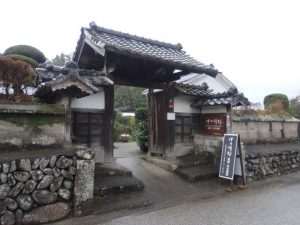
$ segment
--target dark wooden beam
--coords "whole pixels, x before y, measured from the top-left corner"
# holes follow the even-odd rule
[[[138,87],[146,88],[159,89],[163,89],[166,87],[165,84],[166,83],[158,82],[153,82],[145,80],[139,80],[137,79],[135,80],[123,78],[116,76],[114,76],[110,74],[108,77],[114,81],[114,84],[119,85],[129,86]]]

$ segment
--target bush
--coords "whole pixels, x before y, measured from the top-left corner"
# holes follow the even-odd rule
[[[46,58],[43,53],[39,50],[31,46],[25,45],[17,45],[15,46],[9,47],[9,48],[5,50],[4,54],[5,56],[8,55],[12,54],[21,55],[28,57],[34,60],[39,63],[44,63],[46,60]]]
[[[136,118],[135,135],[137,143],[140,148],[143,152],[147,152],[148,150],[148,109],[146,108],[140,108],[136,110]]]
[[[289,100],[287,96],[285,94],[275,93],[276,94],[272,94],[265,96],[264,101],[264,105],[265,109],[273,110],[278,111],[285,110],[283,111],[288,111],[289,109]]]
[[[23,90],[28,86],[33,84],[35,80],[36,75],[32,69],[28,64],[24,62],[19,60],[15,61],[8,57],[0,57],[0,80],[5,89],[6,95],[10,94],[8,93],[9,87],[12,87],[14,91],[14,96],[20,96],[23,94]]]
[[[120,140],[120,136],[121,134],[125,134],[132,135],[134,128],[134,122],[131,117],[123,117],[121,113],[119,111],[115,111],[114,114],[114,141],[118,141]]]
[[[33,67],[35,68],[38,67],[39,63],[38,65],[38,62],[33,59],[22,55],[14,54],[10,54],[6,55],[6,56],[14,60],[20,60],[25,62],[29,64]]]

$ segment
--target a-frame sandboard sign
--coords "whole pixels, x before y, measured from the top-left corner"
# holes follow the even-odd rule
[[[241,146],[240,138],[239,134],[224,134],[223,141],[221,158],[220,162],[219,177],[221,178],[233,180],[234,179],[234,175],[241,176],[242,176],[243,180],[243,185],[246,185],[245,173],[243,165]]]

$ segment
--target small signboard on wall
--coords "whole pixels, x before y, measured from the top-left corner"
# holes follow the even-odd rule
[[[223,142],[221,158],[220,162],[219,177],[226,179],[228,179],[233,180],[234,176],[234,175],[243,176],[244,178],[244,174],[241,156],[241,150],[240,139],[238,134],[226,134],[225,133]]]
[[[202,116],[202,126],[203,134],[208,135],[210,135],[223,136],[225,132],[226,126],[226,124],[225,115],[221,114],[208,114]]]
[[[167,114],[167,120],[175,120],[175,113],[169,112]]]

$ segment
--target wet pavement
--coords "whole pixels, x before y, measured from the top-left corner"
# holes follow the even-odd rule
[[[221,196],[217,196],[209,199],[196,199],[171,207],[143,213],[137,213],[130,216],[114,219],[106,223],[101,223],[107,225],[184,225],[213,225],[217,224],[228,225],[298,225],[300,220],[300,172],[288,175],[274,178],[258,182],[252,185],[249,189],[242,191],[238,191]]]
[[[283,176],[271,178],[250,184],[247,190],[238,190],[230,193],[225,191],[226,186],[219,184],[217,179],[213,179],[206,181],[202,181],[195,183],[188,183],[176,175],[139,158],[141,154],[138,150],[134,150],[137,146],[133,143],[128,143],[123,148],[118,143],[116,146],[115,156],[117,162],[132,171],[134,176],[141,180],[145,185],[145,190],[137,195],[142,195],[152,200],[154,204],[144,208],[128,210],[122,210],[100,215],[93,215],[77,218],[72,218],[52,224],[59,225],[90,225],[94,224],[117,225],[154,225],[167,224],[171,225],[220,224],[229,225],[233,224],[262,225],[275,225],[280,224],[293,225],[299,224],[300,218],[300,173],[295,173]]]
[[[206,196],[212,194],[211,191],[215,192],[220,191],[220,192],[224,191],[224,187],[220,186],[217,179],[210,179],[206,181],[199,182],[192,184],[184,180],[177,175],[173,173],[159,167],[153,164],[143,160],[139,157],[141,154],[137,147],[134,143],[126,143],[122,149],[123,150],[118,151],[118,148],[115,152],[116,162],[132,171],[133,175],[144,183],[145,187],[144,191],[144,195],[149,199],[154,202],[162,202],[177,199],[183,197],[191,196],[197,194]],[[125,150],[131,145],[130,151]],[[136,146],[136,152],[131,150]],[[126,155],[126,151],[128,154]],[[125,155],[128,157],[124,157]]]
[[[85,217],[68,219],[54,224],[59,225],[68,225],[91,224],[95,224],[120,217],[127,216],[133,213],[145,210],[154,210],[161,209],[194,199],[206,199],[216,195],[224,194],[226,186],[219,185],[218,179],[212,179],[195,183],[190,183],[182,179],[177,175],[171,172],[165,170],[153,164],[140,159],[141,153],[137,150],[137,146],[133,143],[125,143],[124,148],[119,147],[123,145],[119,143],[115,143],[116,148],[114,155],[118,163],[132,171],[133,175],[144,183],[145,187],[144,191],[137,193],[131,193],[139,197],[143,196],[155,204],[142,209],[126,210],[99,215],[93,215]],[[136,149],[134,152],[133,148]]]

